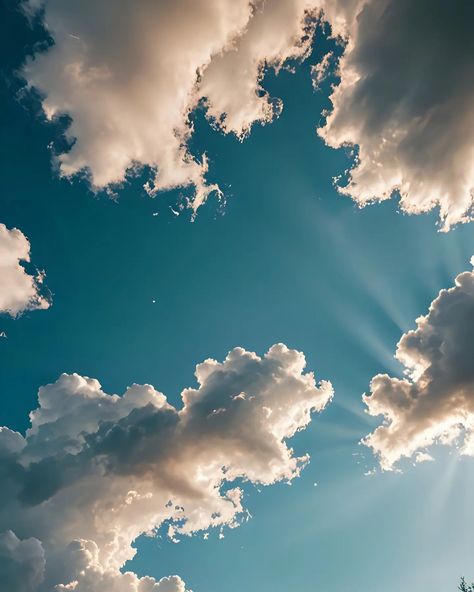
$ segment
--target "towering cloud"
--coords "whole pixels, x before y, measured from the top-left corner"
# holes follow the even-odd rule
[[[60,0],[30,0],[25,7],[31,13],[44,8],[44,22],[55,44],[27,64],[24,71],[29,83],[44,93],[44,109],[48,117],[67,112],[73,118],[67,134],[74,143],[70,151],[59,156],[60,172],[67,177],[87,168],[92,186],[99,188],[124,181],[127,173],[139,166],[149,166],[154,172],[147,187],[149,191],[192,185],[196,191],[191,204],[196,209],[217,186],[205,184],[207,167],[205,155],[196,160],[186,146],[193,129],[188,117],[203,95],[200,82],[204,75],[210,116],[220,123],[223,129],[241,134],[256,120],[268,121],[279,108],[266,95],[258,96],[260,78],[264,61],[279,68],[287,58],[304,56],[311,40],[301,41],[306,28],[304,17],[307,2],[299,0],[250,3],[246,0],[205,0],[169,2],[114,0],[74,0],[65,4]],[[215,62],[207,77],[205,72],[214,58]]]
[[[462,454],[474,456],[474,271],[468,271],[457,276],[454,287],[441,291],[430,307],[428,315],[418,318],[416,329],[405,334],[399,342],[396,357],[405,366],[407,377],[403,379],[393,378],[386,375],[377,375],[372,379],[370,396],[363,396],[370,415],[383,415],[385,422],[363,441],[379,456],[381,465],[385,469],[391,469],[400,458],[414,456],[416,461],[427,460],[426,448],[435,443],[457,444]]]
[[[340,190],[362,205],[400,193],[402,209],[413,214],[439,207],[444,228],[471,218],[474,181],[472,125],[474,118],[474,78],[471,65],[474,48],[470,27],[474,16],[473,3],[462,0],[420,0],[257,0],[180,0],[176,1],[82,0],[29,0],[25,5],[30,14],[43,9],[45,24],[55,43],[26,64],[24,71],[27,80],[44,94],[43,105],[48,118],[66,112],[72,119],[68,132],[73,147],[58,157],[61,174],[68,176],[87,170],[94,188],[122,182],[136,167],[149,166],[153,171],[147,189],[151,192],[181,186],[195,187],[190,204],[196,209],[217,186],[206,183],[207,162],[204,155],[194,159],[187,146],[193,130],[189,115],[202,100],[209,116],[222,131],[243,138],[255,122],[269,123],[282,109],[282,101],[270,97],[260,84],[266,67],[279,69],[290,62],[301,61],[310,53],[315,23],[322,10],[334,33],[348,42],[339,67],[340,81],[332,95],[333,110],[320,134],[330,146],[355,145],[359,151],[347,185]]]
[[[185,592],[182,580],[177,575],[158,581],[119,570],[136,553],[131,544],[142,533],[152,534],[165,524],[172,539],[213,528],[236,527],[245,516],[241,488],[232,484],[237,478],[264,485],[295,479],[308,461],[307,455],[296,457],[285,441],[310,423],[311,411],[321,411],[332,398],[331,384],[324,382],[317,386],[312,373],[304,373],[305,356],[280,344],[272,347],[263,358],[236,347],[221,364],[209,359],[195,368],[199,386],[182,391],[183,406],[179,410],[168,403],[165,396],[148,385],[131,385],[122,397],[105,394],[96,380],[74,375],[62,375],[57,382],[39,389],[39,407],[31,413],[31,426],[25,437],[6,428],[0,429],[0,533],[0,573],[9,574],[4,580],[14,582],[8,592],[23,590],[30,592],[91,592],[107,590],[122,592]]]
[[[27,310],[49,308],[49,301],[41,293],[41,285],[45,274],[39,272],[33,276],[26,271],[21,262],[30,262],[30,245],[28,240],[20,230],[16,229],[9,230],[4,224],[0,224],[0,313],[6,313],[15,316]]]

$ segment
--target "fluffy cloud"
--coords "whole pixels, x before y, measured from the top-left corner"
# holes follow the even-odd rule
[[[75,0],[66,4],[60,0],[29,0],[25,6],[29,14],[43,10],[44,22],[55,43],[26,64],[24,73],[29,83],[44,94],[43,107],[49,119],[62,112],[73,118],[67,136],[75,141],[70,151],[58,156],[61,174],[69,176],[87,169],[93,187],[100,188],[124,181],[127,173],[139,166],[150,166],[154,173],[146,188],[151,192],[182,186],[193,186],[195,191],[191,204],[196,209],[217,186],[205,184],[207,165],[205,155],[197,161],[188,151],[187,144],[192,131],[189,115],[206,92],[209,115],[224,129],[242,135],[254,121],[269,121],[278,110],[278,103],[272,102],[266,94],[259,96],[259,82],[264,63],[279,67],[289,58],[303,57],[310,46],[304,11],[309,3],[303,0],[275,0],[251,3],[247,0],[180,0],[176,2],[109,0],[98,3],[93,0]]]
[[[28,240],[20,230],[16,229],[9,230],[4,224],[0,224],[0,313],[6,313],[15,316],[26,310],[49,308],[49,301],[39,292],[45,275],[39,271],[35,276],[29,275],[21,263],[30,261],[30,245]]]
[[[417,328],[403,335],[398,345],[396,356],[406,369],[407,378],[402,379],[392,378],[384,374],[375,376],[371,383],[371,395],[363,397],[369,413],[374,416],[383,415],[385,422],[365,439],[364,443],[372,448],[379,457],[382,468],[391,469],[400,458],[413,456],[416,462],[431,460],[425,449],[434,443],[457,444],[462,454],[474,456],[474,366],[473,362],[474,292],[474,271],[468,271],[457,276],[454,287],[441,291],[430,307],[428,314],[417,319]]]
[[[402,209],[410,213],[420,213],[439,207],[440,217],[445,229],[456,223],[471,220],[474,185],[474,137],[472,133],[474,122],[474,77],[471,72],[474,41],[470,25],[474,18],[474,4],[463,0],[448,2],[441,0],[370,0],[354,4],[339,25],[341,32],[345,27],[348,42],[339,70],[341,82],[335,89],[331,98],[334,108],[320,134],[332,146],[351,145],[358,146],[358,159],[350,174],[349,184],[341,190],[362,206],[374,200],[388,199],[394,191],[400,192]]]
[[[97,380],[74,375],[62,375],[57,382],[40,388],[38,408],[30,414],[31,426],[25,437],[7,428],[0,429],[0,532],[6,531],[8,553],[0,553],[1,570],[10,570],[17,555],[21,555],[35,577],[44,570],[43,583],[33,588],[35,592],[92,592],[112,589],[118,592],[184,592],[184,583],[175,576],[158,581],[120,572],[120,568],[134,556],[133,541],[144,532],[151,535],[164,524],[173,540],[213,527],[236,527],[245,516],[242,500],[242,489],[234,483],[237,478],[264,485],[295,479],[308,461],[307,455],[296,457],[286,441],[310,422],[312,411],[321,411],[332,397],[331,384],[324,382],[317,386],[312,373],[304,373],[305,361],[303,354],[279,344],[272,347],[263,358],[239,348],[232,350],[223,362],[207,360],[196,367],[197,388],[187,388],[182,393],[183,406],[178,409],[169,404],[165,396],[149,385],[133,385],[121,396],[104,394]],[[34,548],[28,553],[21,553],[22,544]]]
[[[33,538],[21,541],[17,538],[13,532],[9,531],[0,534],[0,581],[2,584],[2,589],[8,592],[35,592],[43,580],[44,570],[44,552],[41,544],[38,540]]]
[[[340,189],[361,205],[400,193],[402,209],[413,214],[439,207],[444,228],[471,219],[474,181],[472,126],[474,121],[474,78],[470,74],[473,43],[470,26],[474,16],[473,4],[462,0],[447,3],[442,0],[262,0],[206,0],[169,2],[108,0],[99,4],[91,0],[29,0],[25,5],[30,14],[44,8],[44,22],[55,43],[26,64],[24,73],[29,83],[44,94],[43,106],[48,118],[66,112],[72,119],[68,132],[73,148],[58,157],[61,174],[68,176],[87,170],[92,186],[99,188],[123,182],[129,172],[146,165],[154,171],[146,187],[150,193],[183,185],[195,188],[189,204],[196,210],[217,187],[206,183],[207,162],[204,154],[197,160],[187,150],[192,128],[189,115],[202,101],[209,117],[223,132],[245,137],[255,122],[268,123],[281,111],[282,101],[270,97],[260,84],[266,68],[278,69],[307,57],[313,41],[314,25],[322,11],[334,34],[348,43],[338,69],[340,80],[332,95],[333,110],[319,133],[330,146],[355,145],[359,151],[347,185]],[[316,85],[330,63],[326,55],[326,62],[312,69]]]

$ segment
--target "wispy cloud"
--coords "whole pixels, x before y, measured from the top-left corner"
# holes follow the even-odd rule
[[[319,133],[332,146],[352,145],[359,148],[356,162],[349,175],[349,182],[341,191],[350,196],[361,206],[376,200],[387,199],[399,191],[401,208],[408,213],[422,213],[439,206],[442,227],[447,230],[454,224],[470,220],[473,206],[474,170],[472,163],[474,152],[472,129],[474,121],[474,78],[471,74],[474,45],[470,24],[474,17],[474,4],[460,0],[448,3],[442,0],[414,2],[407,0],[372,0],[352,3],[355,9],[347,13],[344,20],[347,48],[339,64],[340,81],[332,95],[333,110]],[[328,18],[335,18],[339,12],[331,14],[338,3],[326,2],[331,11]]]

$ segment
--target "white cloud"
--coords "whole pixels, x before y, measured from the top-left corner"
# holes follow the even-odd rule
[[[384,415],[384,423],[365,439],[364,443],[372,448],[379,457],[382,468],[390,470],[403,457],[414,457],[415,462],[430,461],[431,457],[425,449],[435,443],[456,445],[462,454],[474,456],[474,350],[473,346],[474,310],[474,271],[468,271],[457,276],[454,287],[441,291],[430,307],[428,314],[417,319],[417,329],[405,333],[398,344],[396,357],[405,366],[407,377],[402,379],[394,378],[384,374],[375,376],[371,383],[371,395],[364,397],[368,413],[375,416]]]
[[[281,344],[272,347],[263,358],[239,348],[232,350],[223,363],[207,360],[195,368],[199,387],[182,391],[183,408],[177,409],[168,403],[165,396],[148,385],[132,385],[122,397],[104,394],[96,380],[75,375],[62,375],[57,382],[39,389],[39,408],[30,414],[31,426],[25,437],[6,428],[0,429],[0,531],[13,531],[18,540],[37,539],[45,553],[45,576],[38,592],[64,591],[91,592],[113,589],[118,592],[184,592],[184,584],[177,576],[157,582],[151,578],[138,578],[132,573],[122,574],[119,570],[135,553],[131,543],[143,533],[151,533],[167,523],[169,535],[174,539],[214,527],[236,527],[246,516],[242,503],[242,489],[233,482],[240,479],[263,485],[293,480],[308,462],[308,455],[296,456],[286,441],[310,422],[312,411],[321,411],[332,398],[331,384],[324,382],[317,386],[312,373],[304,373],[304,355]]]
[[[474,42],[470,25],[474,18],[474,4],[460,0],[448,3],[443,0],[370,0],[358,2],[347,14],[341,29],[345,27],[349,42],[340,63],[340,84],[336,86],[331,100],[334,108],[320,134],[330,146],[354,145],[359,147],[358,160],[351,171],[349,184],[342,190],[362,206],[374,200],[388,199],[396,189],[401,193],[401,208],[410,213],[425,212],[439,206],[440,217],[445,229],[456,223],[471,220],[474,185],[474,138],[472,131],[474,120],[474,78],[471,74]]]
[[[20,230],[16,229],[9,230],[4,224],[0,224],[0,313],[6,313],[15,316],[27,310],[48,308],[50,303],[40,292],[44,277],[43,273],[39,272],[34,276],[27,273],[21,262],[30,262],[30,245],[28,240]]]
[[[216,187],[205,183],[207,167],[205,156],[199,162],[190,155],[187,144],[192,131],[189,115],[203,95],[200,80],[209,96],[209,115],[221,121],[223,108],[228,112],[223,127],[241,133],[257,120],[268,121],[273,115],[273,108],[267,96],[258,98],[259,81],[264,59],[279,68],[286,58],[303,56],[309,46],[309,41],[301,42],[305,27],[303,20],[306,2],[302,0],[274,0],[255,3],[255,8],[246,0],[182,0],[175,2],[108,0],[98,3],[93,0],[76,0],[66,4],[60,0],[30,0],[25,7],[31,12],[44,7],[44,22],[56,43],[26,64],[24,73],[29,83],[45,94],[43,106],[48,118],[66,112],[73,118],[67,135],[76,141],[70,151],[59,156],[60,172],[67,177],[88,168],[92,185],[97,188],[123,182],[129,170],[145,164],[156,171],[148,187],[150,191],[193,185],[195,192],[191,205],[196,209]],[[206,69],[212,61],[214,65],[207,76]]]
[[[266,68],[279,69],[289,63],[306,59],[312,43],[315,18],[322,9],[334,32],[349,41],[339,69],[341,80],[332,94],[333,110],[320,134],[330,146],[358,145],[358,159],[350,172],[349,184],[341,190],[361,205],[390,197],[395,190],[401,193],[401,208],[413,214],[439,207],[444,228],[470,219],[474,181],[472,126],[474,119],[474,79],[470,76],[473,42],[470,27],[474,14],[472,3],[456,0],[452,4],[441,0],[257,0],[181,0],[173,2],[106,0],[98,3],[93,0],[30,0],[25,4],[30,13],[44,7],[44,21],[55,44],[28,61],[23,71],[29,83],[44,93],[43,105],[48,118],[64,112],[73,118],[67,134],[74,143],[70,151],[58,156],[61,175],[70,176],[87,169],[95,189],[123,182],[129,172],[146,165],[154,171],[147,186],[150,192],[182,186],[195,188],[190,204],[195,210],[217,186],[206,183],[207,162],[204,155],[197,160],[190,155],[187,144],[193,131],[189,116],[203,98],[208,116],[223,132],[245,137],[254,122],[268,123],[281,111],[282,103],[262,89],[261,80]],[[324,76],[327,62],[313,68],[313,77]]]

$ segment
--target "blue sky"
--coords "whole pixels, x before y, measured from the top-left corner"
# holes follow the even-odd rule
[[[365,414],[361,397],[376,373],[402,376],[402,367],[393,357],[397,341],[426,310],[441,288],[452,286],[455,275],[468,268],[474,249],[472,226],[463,224],[447,233],[439,232],[436,212],[413,217],[401,212],[396,199],[361,209],[348,197],[339,195],[331,180],[351,164],[347,151],[330,149],[316,133],[323,109],[328,108],[329,79],[318,92],[311,87],[310,66],[332,46],[323,43],[295,72],[267,73],[263,87],[284,100],[282,115],[268,126],[257,126],[243,143],[210,127],[201,111],[194,115],[196,129],[190,148],[196,155],[205,150],[210,161],[209,179],[225,189],[225,205],[211,196],[192,223],[187,211],[176,217],[172,211],[183,192],[177,189],[149,198],[142,189],[144,174],[126,184],[112,200],[103,192],[94,196],[85,181],[60,179],[51,169],[49,143],[60,136],[61,124],[48,124],[38,116],[40,104],[30,96],[17,97],[20,84],[12,75],[37,37],[18,15],[2,33],[4,91],[1,96],[1,180],[0,220],[9,228],[18,227],[30,240],[34,265],[45,270],[53,305],[46,311],[30,311],[17,318],[0,316],[0,328],[9,338],[0,340],[0,423],[23,433],[28,426],[28,412],[36,407],[37,389],[67,371],[98,378],[107,393],[121,393],[132,382],[152,384],[178,406],[181,389],[195,385],[194,364],[209,357],[220,360],[236,345],[261,354],[277,341],[304,352],[310,369],[334,384],[335,401],[290,443],[298,453],[310,452],[311,463],[291,485],[279,484],[267,488],[245,485],[245,501],[253,519],[220,538],[214,530],[206,541],[199,535],[174,544],[163,537],[138,539],[139,554],[128,566],[140,576],[162,577],[177,572],[195,592],[286,590],[334,592],[353,590],[397,592],[403,589],[420,592],[454,590],[460,575],[472,576],[472,492],[474,477],[472,460],[440,447],[435,462],[415,466],[404,461],[402,473],[363,474],[378,465],[370,450],[358,442],[381,422]]]

